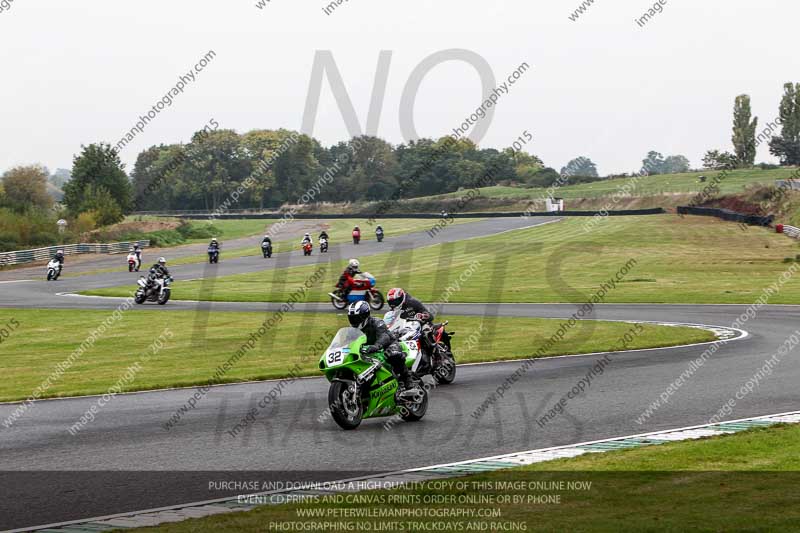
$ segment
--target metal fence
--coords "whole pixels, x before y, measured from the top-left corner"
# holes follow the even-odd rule
[[[141,247],[146,247],[150,245],[150,240],[144,240],[140,241],[111,243],[87,243],[53,246],[42,248],[18,251],[6,252],[0,253],[0,266],[5,266],[21,264],[49,259],[53,257],[57,250],[63,250],[65,255],[84,254],[92,253],[97,254],[111,254],[128,252],[131,247],[137,244]]]
[[[800,190],[800,180],[794,179],[790,179],[786,180],[776,180],[775,185],[781,189],[785,189]]]

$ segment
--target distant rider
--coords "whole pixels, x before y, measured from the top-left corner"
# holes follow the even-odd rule
[[[376,236],[377,236],[379,240],[383,237],[384,231],[381,225],[378,225],[375,230]]]
[[[415,383],[405,364],[405,358],[404,353],[393,334],[391,333],[383,320],[370,317],[370,306],[364,301],[351,303],[348,309],[348,319],[351,326],[360,330],[367,336],[367,344],[362,349],[364,354],[373,354],[382,350],[399,382],[407,389],[415,387]]]
[[[139,271],[139,270],[141,263],[140,252],[137,256],[136,250],[134,247],[130,247],[129,250],[129,259],[132,255],[134,259],[134,271]]]
[[[356,259],[350,259],[347,267],[342,274],[337,285],[342,291],[345,300],[358,282],[354,276],[360,272],[360,262]]]
[[[63,269],[64,261],[64,254],[63,250],[57,250],[53,258],[53,260],[57,261],[59,264],[59,272]]]
[[[319,235],[319,239],[320,241],[324,239],[329,241],[329,237],[326,231],[322,230]]]
[[[358,244],[360,240],[361,234],[360,228],[357,226],[355,226],[352,232],[352,236],[353,238],[354,244]]]
[[[213,248],[219,251],[220,247],[220,245],[217,239],[213,237],[209,245],[209,248]]]
[[[313,246],[313,241],[311,235],[310,237],[310,233],[305,233],[305,234],[302,241],[301,242],[302,245],[308,244],[312,244]]]
[[[133,252],[137,257],[138,260],[137,271],[142,261],[142,251],[139,244],[135,244],[133,248]]]
[[[170,273],[166,266],[166,261],[164,257],[160,257],[157,262],[150,269],[150,274],[149,276],[152,281],[159,279],[163,279],[170,278]]]
[[[272,243],[271,238],[267,235],[265,235],[263,239],[261,244],[264,257],[267,257],[269,251],[271,251],[272,247]]]

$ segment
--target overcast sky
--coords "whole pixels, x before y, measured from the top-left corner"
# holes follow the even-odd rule
[[[527,130],[535,137],[529,150],[557,169],[577,155],[592,157],[602,174],[638,170],[647,150],[686,155],[696,167],[708,148],[730,149],[731,114],[735,95],[747,92],[762,123],[775,119],[784,81],[800,81],[800,58],[795,37],[800,5],[786,0],[667,0],[662,12],[642,28],[635,22],[654,2],[635,0],[597,0],[575,23],[568,18],[582,0],[534,1],[408,0],[404,1],[348,0],[327,16],[322,9],[330,0],[271,0],[260,10],[256,0],[139,0],[135,2],[88,0],[14,0],[0,14],[0,48],[2,56],[0,143],[0,171],[19,164],[39,162],[51,168],[69,167],[81,144],[103,141],[114,144],[210,50],[217,54],[208,66],[120,153],[130,172],[138,152],[154,144],[186,141],[213,118],[223,127],[243,132],[257,128],[300,129],[316,50],[332,51],[361,123],[365,127],[380,50],[393,51],[378,135],[395,144],[404,141],[399,124],[400,96],[413,69],[430,54],[451,48],[469,49],[486,59],[500,83],[523,61],[533,66],[495,107],[497,113],[481,146],[503,148]],[[452,61],[434,68],[423,81],[414,109],[418,134],[435,138],[448,133],[479,105],[482,98],[479,74],[467,63]],[[326,79],[313,134],[326,146],[348,137],[347,130]],[[758,160],[773,160],[765,145],[760,147]]]

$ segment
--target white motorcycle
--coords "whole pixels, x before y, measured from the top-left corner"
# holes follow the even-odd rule
[[[62,267],[61,263],[54,259],[48,263],[47,268],[47,281],[53,281],[57,280],[61,273]]]
[[[408,346],[410,353],[417,355],[411,370],[420,377],[427,374],[431,374],[439,384],[449,384],[454,381],[456,373],[456,363],[450,347],[450,337],[455,333],[445,331],[446,322],[439,324],[433,324],[429,332],[424,331],[421,322],[416,320],[409,320],[402,318],[400,310],[390,310],[384,316],[384,321],[391,332],[395,334],[398,340]],[[423,337],[427,333],[433,341],[433,354],[427,354],[423,348]]]
[[[134,300],[136,304],[143,304],[145,301],[156,302],[160,305],[164,305],[169,301],[171,292],[170,284],[173,278],[160,278],[151,280],[142,275],[137,282],[139,286],[134,296]]]
[[[320,247],[320,253],[327,253],[328,249],[328,239],[323,237],[319,239]]]
[[[127,256],[127,260],[129,268],[129,272],[139,271],[141,263],[139,256],[132,252]]]

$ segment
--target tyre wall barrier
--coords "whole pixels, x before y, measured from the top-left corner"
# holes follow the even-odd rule
[[[784,224],[782,228],[782,233],[788,236],[796,239],[800,239],[800,228]]]
[[[749,215],[725,209],[717,208],[698,207],[690,206],[678,206],[676,212],[680,215],[686,215],[713,216],[727,221],[731,221],[750,225],[763,226],[770,226],[775,218],[771,215],[765,216]]]
[[[27,250],[7,252],[0,253],[0,266],[5,266],[21,264],[37,261],[48,260],[54,256],[57,250],[63,250],[65,255],[84,254],[90,253],[101,254],[111,254],[128,252],[131,247],[137,244],[141,247],[146,247],[150,245],[150,240],[144,240],[140,241],[111,243],[85,243],[55,246]]]

